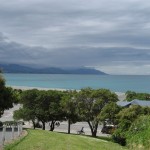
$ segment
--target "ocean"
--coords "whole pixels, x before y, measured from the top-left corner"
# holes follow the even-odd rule
[[[30,87],[45,88],[49,88],[68,89],[73,89],[80,90],[81,88],[90,87],[95,89],[102,88],[110,89],[111,91],[118,92],[125,92],[129,90],[137,92],[143,92],[150,93],[150,76],[146,75],[83,75],[53,74],[14,74],[10,73],[8,74],[4,74],[4,78],[6,79],[6,85],[9,86],[17,86]]]

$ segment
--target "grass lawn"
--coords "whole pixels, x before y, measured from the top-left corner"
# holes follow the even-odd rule
[[[28,129],[28,135],[19,141],[17,141],[12,144],[6,146],[5,149],[6,150],[122,150],[126,148],[120,146],[117,144],[99,139],[86,136],[78,135],[70,135],[62,133],[53,132],[40,130],[36,130]]]

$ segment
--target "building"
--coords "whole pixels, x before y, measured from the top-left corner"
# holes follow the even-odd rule
[[[146,100],[141,100],[135,99],[129,102],[127,101],[119,101],[118,100],[117,105],[123,107],[128,107],[132,105],[137,105],[145,107],[147,106],[150,107],[150,101]]]

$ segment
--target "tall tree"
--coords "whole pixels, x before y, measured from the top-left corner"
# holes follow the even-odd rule
[[[36,105],[35,103],[36,111],[35,109],[36,114],[36,118],[37,117],[39,121],[41,121],[43,126],[43,130],[45,130],[45,124],[46,122],[50,122],[50,131],[53,131],[55,127],[55,122],[59,120],[61,120],[61,118],[63,114],[62,115],[62,110],[60,108],[60,101],[63,94],[62,92],[58,91],[48,90],[50,91],[40,91],[40,92],[36,100]]]
[[[84,89],[83,89],[78,93],[76,98],[78,102],[78,112],[80,116],[82,119],[87,121],[91,130],[92,136],[95,137],[96,137],[98,125],[100,121],[99,116],[103,108],[106,104],[110,102],[114,102],[118,101],[118,98],[116,94],[111,92],[110,90],[104,89],[99,89],[95,90],[90,88],[86,88]]]
[[[14,98],[16,97],[13,96],[13,92],[12,88],[6,87],[5,85],[5,81],[1,73],[0,76],[0,118],[2,114],[3,114],[5,109],[8,109],[13,107],[13,102],[15,101]]]
[[[36,102],[36,98],[38,97],[39,91],[36,89],[32,89],[34,90],[27,90],[22,92],[21,97],[19,102],[23,105],[21,109],[20,107],[20,109],[15,111],[14,114],[14,119],[18,120],[22,119],[26,121],[32,121],[34,129],[35,127],[35,123],[37,119],[36,114],[36,104],[35,106]]]
[[[64,92],[60,91],[49,91],[51,94],[51,101],[49,107],[49,116],[48,120],[50,123],[50,131],[53,131],[54,130],[56,121],[60,121],[64,120],[64,112],[62,110],[60,102],[61,104],[61,100],[64,94]]]
[[[121,106],[120,108],[115,102],[110,102],[104,106],[99,116],[99,117],[102,122],[106,122],[105,121],[107,118],[108,122],[114,125],[117,123],[117,119],[116,116],[119,112],[121,110]]]
[[[77,121],[78,117],[76,110],[77,104],[74,97],[76,93],[76,91],[68,91],[63,97],[61,102],[61,106],[64,113],[65,117],[68,121],[68,134],[70,134],[70,131],[71,123],[75,123]]]
[[[34,112],[33,111],[33,110],[26,108],[20,108],[19,110],[15,110],[13,114],[13,118],[16,120],[24,119],[22,120],[27,121],[32,121],[34,130],[36,126],[36,117]]]
[[[147,115],[145,114],[149,114],[150,110],[148,107],[142,107],[137,105],[133,105],[132,107],[122,109],[117,115],[117,119],[119,124],[118,123],[119,128],[122,132],[127,131],[135,119],[139,117],[139,115],[143,114]]]
[[[55,126],[55,122],[62,119],[62,115],[63,115],[62,111],[60,107],[60,101],[63,94],[62,92],[58,91],[48,90],[50,91],[40,91],[36,89],[32,89],[34,90],[28,90],[23,92],[21,98],[20,102],[23,104],[23,107],[16,111],[15,110],[14,117],[16,119],[23,119],[27,121],[30,121],[30,119],[33,123],[34,128],[35,126],[35,122],[38,121],[42,122],[42,129],[45,130],[45,124],[46,122],[50,122],[50,130],[53,131]]]

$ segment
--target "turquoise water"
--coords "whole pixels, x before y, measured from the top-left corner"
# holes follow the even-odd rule
[[[6,85],[17,86],[39,87],[44,88],[53,88],[72,89],[79,89],[87,87],[91,87],[96,89],[99,88],[105,88],[109,89],[113,91],[121,92],[125,92],[128,90],[130,90],[138,92],[146,92],[150,93],[150,76],[146,76],[124,75],[76,75],[48,74],[4,74],[4,76],[6,80]]]

